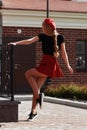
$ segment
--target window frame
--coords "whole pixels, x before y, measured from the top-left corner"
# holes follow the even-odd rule
[[[76,71],[79,72],[87,72],[87,40],[77,40],[76,45],[76,60],[79,54],[81,57],[81,52],[80,54],[78,53],[77,52],[77,44],[79,44],[79,42],[83,42],[85,50],[84,51],[83,58],[84,56],[85,63],[85,67],[83,68],[77,68],[77,60],[76,63]]]

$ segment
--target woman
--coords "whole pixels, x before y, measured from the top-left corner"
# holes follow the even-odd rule
[[[68,58],[65,47],[64,37],[62,35],[58,34],[56,30],[56,26],[54,20],[50,18],[47,18],[43,21],[42,26],[43,33],[41,33],[38,35],[32,38],[25,40],[20,41],[13,43],[9,43],[9,45],[26,45],[34,43],[40,41],[42,42],[42,46],[43,56],[39,66],[26,71],[25,74],[25,76],[33,91],[33,96],[31,112],[28,119],[31,121],[37,116],[37,111],[36,109],[38,102],[41,108],[42,105],[42,94],[40,92],[41,87],[45,81],[47,77],[53,78],[56,77],[62,77],[63,75],[63,73],[58,63],[57,58],[59,55],[60,52],[61,54],[61,55],[71,75],[73,73],[73,69],[71,67],[69,63]]]

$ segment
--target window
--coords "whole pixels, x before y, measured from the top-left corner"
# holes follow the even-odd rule
[[[77,41],[76,48],[76,69],[79,71],[87,71],[87,41]]]

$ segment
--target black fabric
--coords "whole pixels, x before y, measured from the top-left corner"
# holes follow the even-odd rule
[[[41,41],[42,43],[42,48],[43,54],[46,54],[53,55],[54,49],[54,45],[53,36],[49,36],[43,33],[42,33],[38,35],[40,43]],[[60,49],[61,42],[62,44],[65,40],[63,36],[64,35],[58,35],[57,38],[57,40],[59,48]]]

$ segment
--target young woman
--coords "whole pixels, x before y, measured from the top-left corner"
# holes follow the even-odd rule
[[[28,119],[31,121],[32,120],[37,116],[37,111],[36,109],[38,102],[41,108],[42,105],[42,94],[40,92],[41,87],[45,81],[47,77],[53,78],[56,77],[62,77],[63,75],[63,73],[58,63],[58,59],[59,53],[60,53],[66,65],[66,66],[70,73],[71,75],[73,72],[73,70],[70,65],[68,59],[67,53],[66,53],[64,37],[61,35],[57,33],[56,26],[54,20],[50,18],[47,18],[43,21],[42,26],[43,33],[41,33],[38,35],[32,38],[25,40],[20,41],[13,43],[9,43],[9,45],[26,45],[34,43],[40,41],[42,42],[42,46],[43,56],[39,66],[26,71],[25,74],[25,76],[33,91],[33,95],[32,104],[31,112]]]

